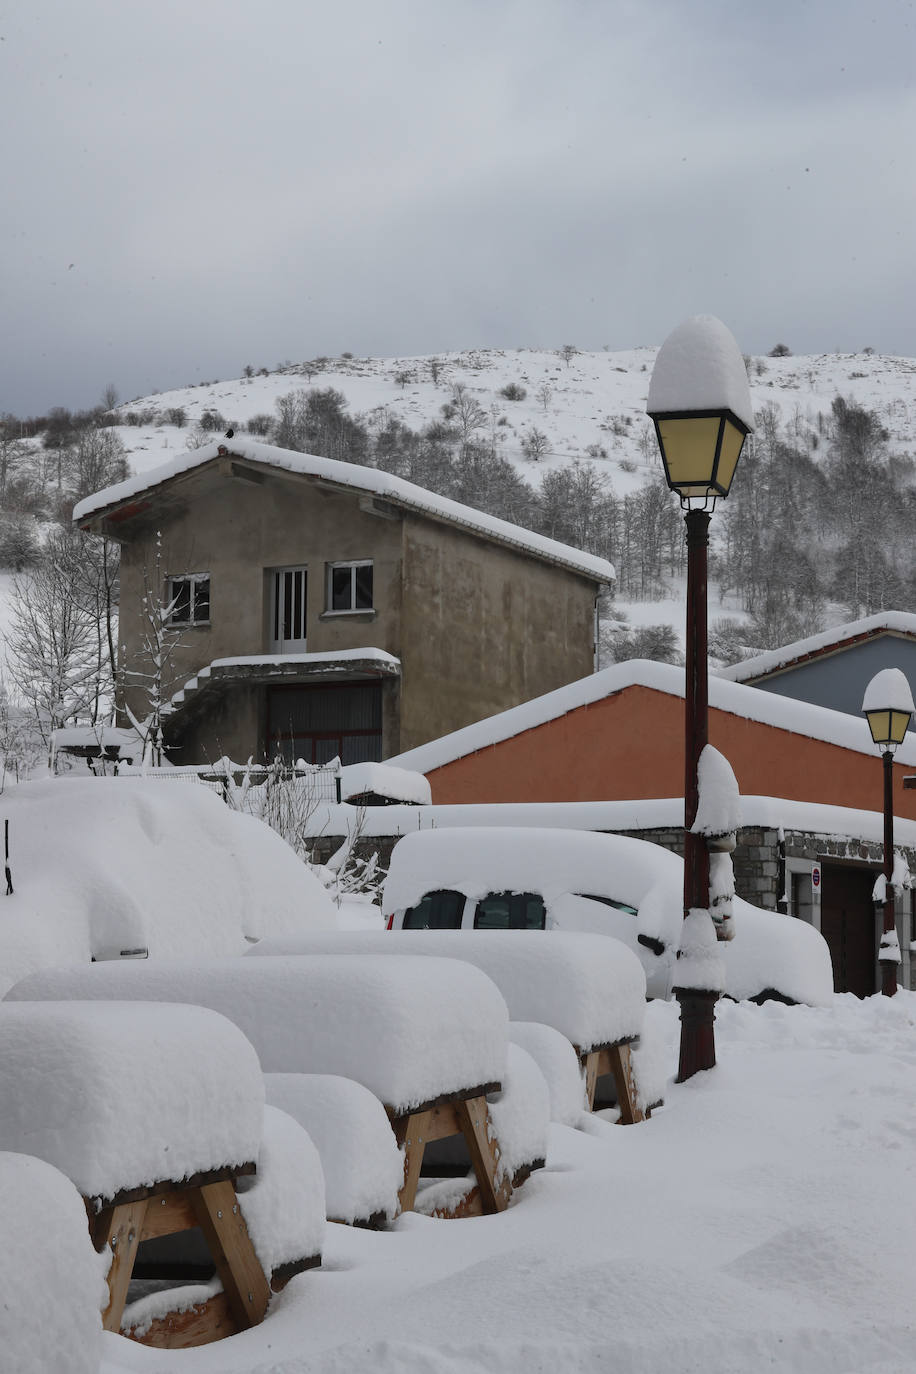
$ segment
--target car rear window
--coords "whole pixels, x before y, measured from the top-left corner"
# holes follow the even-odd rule
[[[460,929],[465,900],[465,894],[451,890],[437,890],[425,894],[419,904],[406,910],[403,923],[403,929],[408,930],[431,929]]]
[[[474,929],[544,929],[546,916],[545,904],[540,894],[526,893],[492,893],[478,902],[475,910]]]

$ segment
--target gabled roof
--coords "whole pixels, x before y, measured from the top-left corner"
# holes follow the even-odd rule
[[[325,484],[366,493],[399,509],[457,526],[501,545],[507,546],[580,574],[603,585],[615,579],[614,567],[607,561],[426,490],[414,484],[380,470],[234,438],[228,445],[222,441],[178,455],[167,463],[82,499],[74,508],[73,520],[83,527],[135,504],[138,497],[150,493],[182,476],[223,459],[315,478]]]
[[[685,687],[684,668],[648,660],[628,660],[394,757],[387,762],[426,773],[539,726],[637,685],[683,699]],[[866,721],[848,714],[740,684],[709,678],[709,707],[731,714],[872,756],[876,753]],[[906,741],[897,751],[896,762],[916,766],[916,741]]]
[[[717,671],[717,676],[734,682],[745,683],[761,679],[812,660],[828,656],[884,634],[890,634],[916,640],[916,614],[898,611],[883,611],[802,639],[776,649],[759,654]]]

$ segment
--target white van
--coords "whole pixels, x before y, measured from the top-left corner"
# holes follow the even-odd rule
[[[565,930],[604,934],[623,941],[637,954],[645,971],[648,996],[665,998],[671,994],[683,915],[683,864],[679,856],[656,845],[630,837],[575,830],[516,827],[461,827],[416,831],[401,838],[394,848],[382,899],[388,929],[492,929]],[[825,1006],[833,996],[832,966],[826,942],[812,926],[796,918],[759,909],[735,897],[732,920],[736,938],[719,946],[726,968],[726,994],[736,999],[779,1000]]]

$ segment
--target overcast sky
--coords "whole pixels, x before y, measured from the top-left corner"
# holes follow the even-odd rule
[[[52,405],[91,406],[112,381],[122,399],[320,354],[407,355],[485,346],[627,347],[658,342],[686,315],[706,311],[723,317],[747,353],[785,342],[797,353],[860,349],[916,356],[916,12],[910,0],[305,0],[12,0],[0,14],[0,116],[3,186],[0,202],[0,412],[39,413]]]

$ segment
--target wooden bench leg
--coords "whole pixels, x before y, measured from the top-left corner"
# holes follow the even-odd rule
[[[490,1120],[485,1095],[456,1102],[456,1110],[480,1190],[480,1195],[484,1213],[495,1213],[503,1211],[508,1205],[512,1191],[512,1181],[507,1175],[498,1181],[497,1174],[500,1157],[498,1142],[490,1136]]]
[[[413,1210],[415,1203],[425,1148],[429,1134],[432,1112],[424,1111],[399,1118],[393,1124],[397,1145],[405,1149],[404,1182],[399,1192],[399,1207],[401,1212]]]
[[[645,1114],[639,1105],[637,1087],[632,1061],[630,1044],[621,1044],[611,1047],[609,1051],[611,1071],[614,1077],[620,1114],[620,1124],[636,1124],[645,1121]]]
[[[103,1237],[97,1232],[92,1236],[99,1250],[106,1244],[112,1249],[112,1259],[108,1276],[109,1302],[103,1314],[103,1328],[108,1331],[119,1332],[134,1264],[141,1237],[141,1233],[148,1203],[147,1199],[111,1207],[105,1217]],[[98,1239],[102,1239],[103,1246],[98,1245]]]
[[[192,1200],[197,1219],[208,1245],[239,1331],[254,1326],[263,1320],[270,1298],[269,1284],[254,1250],[231,1179],[200,1186],[193,1190]]]

